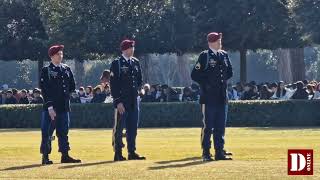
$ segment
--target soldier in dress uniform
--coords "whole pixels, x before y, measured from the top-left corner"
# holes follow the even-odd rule
[[[113,134],[113,145],[115,154],[114,157],[114,161],[122,161],[127,159],[122,155],[122,149],[124,146],[122,142],[122,131],[125,124],[126,127],[126,135],[128,155],[128,160],[143,160],[147,158],[140,156],[135,152],[136,150],[137,123],[138,121],[138,105],[137,101],[138,93],[142,85],[142,75],[140,65],[138,60],[134,56],[133,58],[135,41],[131,40],[125,40],[120,43],[120,48],[123,54],[112,62],[110,70],[110,82],[111,92],[115,109],[115,114]]]
[[[63,153],[62,154],[61,159],[61,163],[80,163],[82,160],[75,159],[69,156],[68,151],[70,150],[68,138],[69,126],[70,118],[69,114],[70,110],[70,95],[75,89],[75,83],[72,71],[67,65],[61,63],[63,58],[63,53],[64,45],[54,45],[49,48],[48,54],[51,59],[51,63],[43,68],[41,72],[41,78],[40,87],[42,91],[44,102],[41,123],[41,127],[42,139],[41,144],[40,151],[42,155],[42,165],[53,164],[53,162],[49,159],[49,155],[51,152],[51,142],[53,138],[52,134],[56,128],[56,134],[58,138],[59,152]]]
[[[200,54],[197,62],[191,74],[192,79],[198,83],[201,89],[200,102],[203,115],[203,126],[201,136],[201,143],[203,151],[202,158],[203,156],[203,161],[213,161],[210,151],[211,145],[210,137],[213,134],[215,152],[215,160],[230,160],[233,159],[227,156],[233,154],[224,150],[224,139],[226,122],[227,84],[227,80],[233,76],[232,66],[227,53],[221,49],[222,33],[211,32],[207,36],[209,49],[204,51]]]

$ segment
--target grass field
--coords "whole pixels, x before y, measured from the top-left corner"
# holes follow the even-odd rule
[[[112,131],[108,129],[104,130],[94,129],[74,129],[70,131],[71,155],[82,159],[83,164],[60,164],[60,155],[57,151],[57,141],[55,141],[51,158],[55,164],[50,166],[41,166],[39,150],[40,130],[0,130],[0,179],[15,179],[19,178],[30,179],[133,179],[246,179],[320,179],[320,129],[308,128],[227,128],[226,149],[234,153],[234,161],[215,161],[207,163],[203,163],[200,158],[201,154],[200,143],[200,128],[182,128],[180,129],[140,129],[138,136],[138,153],[147,156],[147,161],[129,161],[113,163],[113,154],[111,144]],[[287,176],[287,150],[291,148],[310,148],[314,150],[314,176]]]

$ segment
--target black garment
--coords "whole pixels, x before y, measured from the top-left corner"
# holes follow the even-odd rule
[[[71,96],[70,99],[70,103],[81,103],[80,97],[75,97],[75,98]]]
[[[152,94],[146,94],[142,96],[142,98],[141,102],[155,102],[156,100],[155,96],[156,98],[156,94],[154,93],[150,93]]]
[[[123,56],[121,56],[112,62],[110,72],[110,78],[111,94],[113,98],[114,102],[114,106],[117,107],[117,106],[120,102],[123,103],[125,108],[133,110],[135,107],[137,103],[138,90],[141,88],[142,84],[142,77],[141,70],[139,62],[136,58],[132,58],[132,59],[127,61]]]
[[[19,103],[20,104],[29,104],[29,101],[27,97],[23,98],[20,98]]]
[[[12,95],[12,97],[8,98],[5,99],[5,104],[17,104],[17,102],[16,97],[15,99]]]
[[[187,95],[183,94],[182,98],[182,102],[195,101],[194,96],[192,95]]]
[[[219,51],[215,55],[212,50],[208,50],[202,52],[199,56],[198,61],[192,71],[191,78],[198,83],[199,83],[201,91],[200,100],[200,104],[225,104],[227,100],[226,92],[227,84],[227,80],[233,76],[232,66],[227,53],[224,51]]]
[[[305,88],[301,89],[297,89],[295,93],[293,94],[292,99],[308,99],[308,93]]]
[[[70,110],[70,93],[74,91],[75,89],[75,83],[73,74],[71,70],[67,65],[61,63],[61,67],[56,67],[54,64],[50,63],[50,65],[43,68],[41,73],[41,77],[40,88],[42,89],[42,93],[44,100],[44,106],[43,106],[45,111],[49,108],[47,107],[53,106],[56,112],[69,112]]]
[[[91,102],[92,103],[103,103],[105,100],[107,95],[105,93],[101,93],[99,94],[95,94],[92,99]]]
[[[44,101],[42,97],[39,97],[32,99],[30,103],[31,104],[43,104],[44,102]]]

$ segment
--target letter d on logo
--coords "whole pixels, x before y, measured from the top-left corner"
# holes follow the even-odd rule
[[[313,175],[313,150],[311,149],[289,149],[288,152],[287,156],[288,158],[288,175]]]
[[[291,155],[290,153],[291,159],[291,171],[301,171],[305,168],[306,164],[306,160],[304,156],[302,154],[296,153],[292,153]]]

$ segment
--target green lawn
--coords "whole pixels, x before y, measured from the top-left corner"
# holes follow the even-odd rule
[[[60,155],[57,151],[57,139],[54,143],[52,158],[55,164],[50,166],[41,166],[39,150],[40,130],[0,130],[0,179],[20,178],[31,179],[53,179],[57,178],[62,179],[176,179],[296,179],[320,179],[320,128],[227,128],[226,149],[234,153],[234,161],[215,161],[207,163],[203,163],[200,158],[201,154],[200,143],[200,128],[181,128],[179,129],[140,129],[138,135],[138,153],[147,156],[147,161],[127,161],[114,163],[111,142],[112,129],[75,129],[70,131],[71,155],[82,159],[83,164],[59,164]],[[287,176],[287,152],[288,148],[314,148],[314,176]]]

